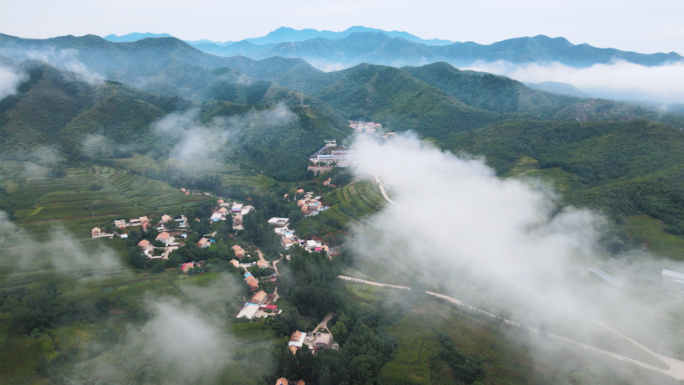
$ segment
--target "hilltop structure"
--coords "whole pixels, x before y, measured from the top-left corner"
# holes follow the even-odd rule
[[[346,146],[337,144],[335,140],[325,140],[325,145],[310,157],[309,161],[315,165],[323,164],[327,166],[332,165],[333,163],[340,167],[346,166],[346,162],[349,154],[349,150]]]

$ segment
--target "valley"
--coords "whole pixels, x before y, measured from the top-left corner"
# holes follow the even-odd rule
[[[422,39],[405,33],[348,30],[340,35],[283,30],[258,40],[219,45],[209,42],[187,43],[173,37],[66,36],[33,40],[0,34],[0,63],[23,81],[0,102],[0,262],[0,382],[9,384],[168,383],[265,384],[285,380],[318,384],[480,384],[679,383],[682,351],[681,285],[662,271],[684,272],[684,158],[684,113],[641,104],[546,92],[506,77],[456,68],[450,54],[470,61],[486,56],[524,62],[527,46],[541,47],[572,65],[585,66],[619,57],[654,67],[679,56],[606,51],[539,36],[486,45]],[[309,64],[324,50],[335,50],[351,68],[326,73]],[[341,51],[367,38],[378,42],[352,56]],[[419,65],[409,53],[429,54],[431,64]],[[279,32],[297,41],[286,50],[277,39]],[[228,56],[237,45],[251,49],[245,56]],[[511,47],[521,47],[518,57],[501,56]],[[129,220],[148,217],[150,228]],[[391,59],[395,48],[400,50],[402,62]],[[38,59],[32,52],[53,52]]]

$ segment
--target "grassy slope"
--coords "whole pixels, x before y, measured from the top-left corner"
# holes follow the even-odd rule
[[[379,189],[375,183],[369,181],[361,180],[344,186],[334,190],[323,196],[323,203],[331,208],[316,216],[308,218],[296,225],[295,228],[300,237],[315,236],[322,236],[327,234],[336,233],[344,229],[346,232],[346,227],[364,217],[377,212],[383,207],[385,203]]]

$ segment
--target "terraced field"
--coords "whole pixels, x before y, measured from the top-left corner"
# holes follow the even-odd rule
[[[328,200],[328,204],[331,205],[331,209],[325,212],[325,215],[332,215],[345,224],[354,219],[362,217],[376,212],[380,210],[384,207],[385,202],[377,185],[369,181],[358,181],[358,182],[350,184],[336,190],[324,198]]]
[[[350,223],[377,212],[384,207],[385,202],[377,185],[371,181],[359,180],[332,191],[323,196],[323,203],[331,208],[316,216],[308,218],[296,225],[295,229],[301,237],[316,236],[322,236],[332,234],[340,235],[346,231],[346,226]]]
[[[66,170],[66,176],[59,178],[51,178],[47,176],[50,169],[28,163],[22,165],[18,162],[2,162],[0,167],[3,177],[1,181],[8,192],[7,198],[14,203],[16,220],[25,228],[37,235],[45,235],[57,222],[79,238],[88,238],[91,227],[109,225],[114,219],[138,217],[143,215],[158,216],[164,213],[175,215],[181,212],[183,205],[191,204],[208,198],[198,195],[184,195],[164,182],[153,180],[124,171],[106,167],[76,168]]]

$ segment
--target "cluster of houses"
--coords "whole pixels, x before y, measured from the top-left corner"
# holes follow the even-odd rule
[[[234,318],[245,318],[249,320],[257,318],[264,318],[277,315],[282,313],[282,310],[277,308],[277,306],[273,304],[277,299],[277,295],[273,294],[268,294],[264,291],[257,291],[252,297],[238,312]]]
[[[291,334],[288,344],[288,347],[293,355],[303,348],[304,344],[306,344],[309,350],[315,355],[320,349],[339,349],[339,345],[333,341],[333,337],[330,333],[314,332],[305,333],[301,331],[296,331]],[[276,385],[305,385],[305,380],[300,380],[296,382],[290,381],[283,377],[281,377],[276,381]]]
[[[300,331],[294,331],[291,336],[288,343],[288,347],[294,355],[298,350],[302,349],[304,344],[306,344],[309,350],[314,354],[323,349],[329,349],[327,348],[337,349],[338,345],[333,342],[333,337],[330,333],[318,332],[309,332],[305,333]]]
[[[306,192],[303,197],[303,198],[297,201],[297,204],[300,208],[302,212],[305,216],[314,216],[328,209],[328,207],[324,206],[321,200],[320,196],[313,197],[313,192]],[[301,188],[296,192],[300,193],[304,192]]]
[[[247,271],[247,268],[255,266],[261,269],[269,267],[268,261],[263,260],[259,260],[255,262],[243,263],[239,262],[245,257],[246,253],[242,247],[238,245],[231,246],[237,259],[233,259],[229,261],[234,267],[239,268],[245,269],[244,278],[251,291],[253,292],[258,290],[258,281],[252,274]],[[270,278],[275,281],[275,276]]]
[[[146,256],[151,259],[161,259],[165,260],[168,259],[170,253],[177,249],[185,243],[179,239],[184,239],[188,236],[185,230],[170,230],[168,231],[163,231],[158,234],[155,240],[164,244],[164,246],[155,246],[149,241],[144,239],[139,242],[138,245]]]
[[[184,215],[174,218],[164,213],[157,224],[156,230],[159,232],[155,240],[161,242],[164,246],[155,246],[148,240],[141,240],[138,244],[147,258],[165,260],[169,258],[169,254],[184,244],[183,239],[187,238],[187,219]],[[116,235],[122,238],[128,238],[128,234],[125,232],[128,227],[140,227],[144,232],[151,228],[152,224],[147,216],[137,218],[133,218],[128,221],[124,219],[113,220],[113,224],[115,228],[119,229],[120,233],[116,234],[112,233],[110,234],[102,232],[100,228],[96,227],[91,230],[91,234],[92,238],[112,237]],[[171,223],[176,223],[172,226],[171,227]]]
[[[287,250],[296,245],[300,246],[310,252],[314,252],[325,251],[330,256],[334,256],[338,254],[338,249],[331,250],[328,246],[315,239],[306,240],[298,238],[295,231],[288,228],[289,220],[290,219],[274,217],[267,222],[274,227],[274,231],[281,237],[281,245]]]
[[[147,216],[142,217],[129,219],[128,223],[125,219],[115,220],[113,222],[115,228],[124,229],[128,227],[141,227],[145,232],[150,226],[150,222]]]
[[[138,218],[133,218],[128,221],[124,219],[113,220],[113,226],[120,231],[118,234],[112,233],[105,233],[98,227],[94,227],[91,231],[91,238],[102,238],[106,237],[111,238],[115,236],[125,239],[129,237],[125,230],[130,227],[139,227],[144,231],[150,230],[151,225],[150,220],[146,215]],[[180,229],[184,229],[188,228],[187,219],[184,215],[181,215],[177,218],[173,218],[165,213],[161,218],[157,225],[156,230],[162,232],[166,231],[170,228],[169,223],[173,221],[179,225],[171,227]],[[181,232],[185,233],[185,229]]]
[[[231,203],[230,201],[220,199],[217,201],[218,207],[212,214],[210,218],[212,222],[216,222],[220,220],[224,221],[232,216],[232,225],[234,230],[243,230],[242,224],[243,222],[243,216],[248,214],[254,210],[254,206],[241,204],[235,202]]]
[[[230,201],[222,199],[218,199],[217,202],[218,206],[210,217],[211,222],[225,221],[232,217],[232,226],[234,230],[243,230],[242,224],[243,222],[243,216],[248,214],[252,211],[255,210],[253,206]]]
[[[231,209],[233,216],[233,230],[243,230],[243,216],[251,212],[254,208],[252,205],[235,204]]]
[[[382,131],[382,124],[378,123],[370,122],[361,122],[357,121],[349,120],[349,126],[353,128],[357,133],[375,134],[379,131]]]

